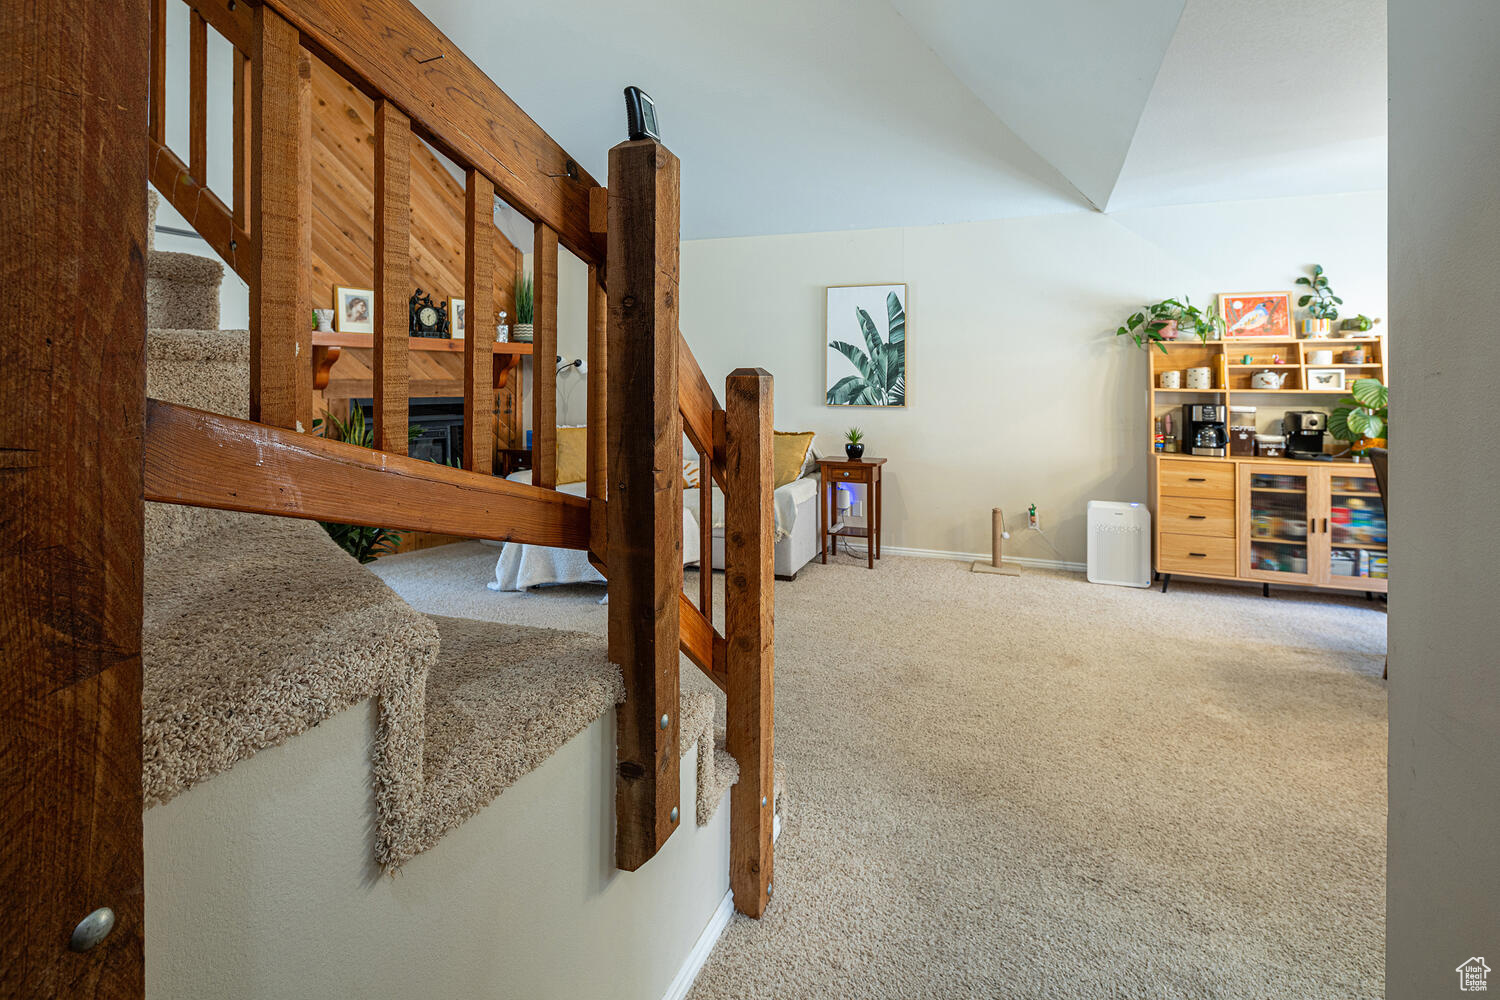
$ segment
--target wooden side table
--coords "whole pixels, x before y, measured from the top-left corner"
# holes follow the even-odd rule
[[[883,508],[882,489],[882,471],[886,458],[864,458],[858,461],[831,459],[820,459],[818,463],[821,480],[819,503],[819,534],[822,562],[826,565],[830,539],[835,547],[839,535],[867,538],[867,567],[873,570],[875,560],[880,558],[880,541]],[[835,508],[832,501],[833,491],[840,484],[861,484],[867,486],[868,514],[865,527],[854,527],[834,522]]]

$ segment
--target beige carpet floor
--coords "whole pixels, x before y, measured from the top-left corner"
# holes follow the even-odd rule
[[[1256,589],[1177,583],[1169,594],[1089,585],[1076,575],[1030,569],[1019,579],[970,574],[966,564],[889,557],[873,573],[844,557],[777,585],[777,756],[786,766],[788,815],[777,849],[774,900],[764,920],[734,919],[699,977],[692,998],[1123,997],[1365,998],[1382,995],[1386,724],[1384,607],[1360,596],[1293,594],[1264,599]],[[520,596],[486,591],[497,550],[469,543],[382,560],[376,570],[421,611],[590,631],[605,628],[599,588],[575,587]]]

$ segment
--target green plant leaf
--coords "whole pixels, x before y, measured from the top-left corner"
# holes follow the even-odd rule
[[[872,364],[870,358],[853,345],[840,341],[829,342],[829,348],[838,352],[847,358],[854,366],[864,380],[870,380],[872,371]]]
[[[1361,378],[1355,380],[1350,387],[1350,393],[1359,404],[1371,409],[1380,409],[1388,406],[1388,387],[1375,378]]]
[[[1310,279],[1304,276],[1295,279],[1295,284],[1306,285],[1310,285],[1311,283]]]
[[[1307,295],[1299,297],[1298,304],[1299,307],[1306,307],[1311,300],[1311,296]]]
[[[834,405],[875,405],[881,402],[880,394],[867,382],[857,376],[846,376],[828,390],[827,403]]]
[[[885,366],[883,356],[883,343],[870,315],[863,308],[856,307],[856,319],[863,335],[871,363],[865,377],[872,387],[882,394],[885,388]]]
[[[1314,267],[1314,275],[1322,275],[1324,272],[1323,266],[1315,264]]]
[[[904,344],[905,316],[904,308],[895,292],[889,292],[887,298],[888,326],[888,343],[892,345],[898,344]]]

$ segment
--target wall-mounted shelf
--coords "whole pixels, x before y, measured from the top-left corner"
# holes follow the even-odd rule
[[[431,372],[426,371],[427,365],[413,365],[411,373],[412,395],[442,396],[463,394],[461,388],[454,394],[451,383],[455,377],[462,381],[462,358],[466,342],[462,339],[408,337],[408,351],[415,354],[432,355],[436,368]],[[366,370],[373,367],[373,335],[336,332],[313,332],[313,372],[315,389],[324,390],[329,386],[333,367],[345,350],[356,351]],[[519,364],[521,358],[532,355],[533,344],[518,342],[495,342],[492,355],[493,385],[497,390],[506,384],[509,372]],[[424,387],[423,382],[434,383]]]

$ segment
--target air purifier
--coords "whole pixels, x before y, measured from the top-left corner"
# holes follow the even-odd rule
[[[1150,556],[1151,552],[1150,513],[1141,503],[1093,500],[1087,506],[1087,579],[1092,583],[1142,588],[1149,587],[1151,582]]]

